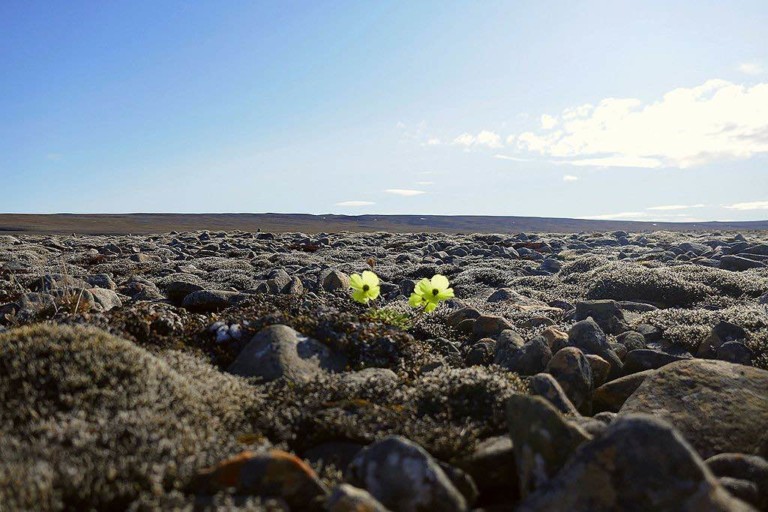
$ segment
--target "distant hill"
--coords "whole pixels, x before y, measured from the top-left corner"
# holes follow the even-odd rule
[[[680,223],[531,217],[497,216],[389,215],[364,215],[356,216],[334,215],[284,214],[267,213],[259,214],[136,214],[0,214],[0,232],[17,233],[142,234],[174,231],[213,230],[231,230],[277,232],[302,232],[309,233],[351,231],[356,232],[379,231],[406,232],[489,233],[550,232],[564,233],[625,230],[634,232],[666,230],[673,231],[743,231],[768,230],[768,221]]]

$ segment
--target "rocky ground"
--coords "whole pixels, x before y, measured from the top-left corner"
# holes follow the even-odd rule
[[[152,236],[0,235],[0,500],[3,510],[157,510],[503,511],[683,511],[768,510],[768,233],[648,233],[469,235],[358,233],[305,235],[238,232],[186,232]],[[448,277],[457,295],[430,314],[415,314],[406,302],[416,280],[439,273]],[[348,275],[372,268],[382,278],[382,297],[373,309],[351,301]]]

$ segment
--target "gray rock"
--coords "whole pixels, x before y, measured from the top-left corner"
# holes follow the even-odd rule
[[[300,334],[288,326],[278,324],[267,327],[258,332],[254,337],[243,349],[228,369],[229,373],[246,377],[259,377],[265,381],[271,381],[282,377],[290,381],[299,382],[306,381],[319,374],[342,371],[346,365],[346,359],[343,355],[332,352],[330,348],[318,341]]]
[[[537,336],[520,346],[517,345],[518,341],[517,337],[514,338],[514,342],[505,343],[501,340],[497,342],[494,358],[494,363],[511,371],[519,373],[521,375],[533,375],[543,371],[551,358],[552,354],[548,344],[542,336]]]
[[[736,271],[743,271],[756,268],[762,268],[766,267],[765,263],[736,255],[723,255],[720,260],[720,268],[725,270]]]
[[[319,281],[321,288],[326,291],[332,292],[338,290],[347,290],[350,286],[350,279],[348,275],[338,270],[327,270],[320,273]]]
[[[720,346],[729,341],[737,341],[746,339],[746,331],[741,327],[732,323],[724,321],[720,321],[714,326],[705,340],[700,345],[697,352],[697,357],[710,358],[714,358]]]
[[[681,361],[691,359],[690,354],[681,355],[677,355],[651,349],[639,349],[628,352],[624,360],[624,373],[628,375],[648,370],[657,369],[677,361]]]
[[[102,288],[110,290],[116,290],[117,286],[110,276],[106,274],[96,274],[85,277],[85,281],[92,287]]]
[[[757,506],[760,500],[759,491],[757,485],[753,482],[748,480],[738,479],[730,477],[720,477],[718,480],[719,484],[733,496],[749,504]]]
[[[568,423],[555,407],[539,396],[514,395],[507,402],[507,422],[514,449],[518,473],[520,493],[524,497],[544,485],[562,468],[566,461],[579,445],[591,438],[581,427]]]
[[[610,364],[601,357],[593,354],[586,354],[585,357],[586,357],[592,371],[592,387],[595,388],[601,386],[607,381],[610,370]]]
[[[570,344],[580,349],[585,353],[598,355],[607,361],[611,366],[611,370],[609,374],[609,379],[616,378],[621,375],[623,365],[619,357],[609,344],[605,335],[596,322],[592,318],[576,322],[568,332]]]
[[[650,374],[624,404],[619,412],[620,416],[635,413],[648,413],[659,417],[675,425],[704,457],[726,452],[756,453],[760,448],[760,444],[768,419],[768,371],[721,361],[694,359],[670,364]]]
[[[112,309],[122,307],[122,302],[117,294],[112,290],[104,288],[93,288],[89,290],[98,306],[103,311],[108,311]]]
[[[768,461],[760,456],[735,453],[724,453],[713,456],[705,461],[713,474],[719,477],[726,477],[753,482],[757,489],[757,501],[752,503],[762,510],[768,509]]]
[[[617,420],[608,427],[603,435],[581,446],[556,477],[523,502],[515,511],[520,512],[546,511],[557,512],[609,512],[613,511],[642,512],[653,510],[690,512],[707,511],[751,511],[751,507],[729,495],[686,441],[672,426],[652,417],[640,415],[632,415]]]
[[[468,366],[487,365],[491,363],[494,359],[494,350],[497,342],[490,338],[485,338],[478,341],[471,346],[465,357],[465,361]]]
[[[198,290],[187,295],[182,302],[182,306],[191,311],[201,312],[216,311],[229,307],[248,298],[247,295],[236,292],[217,290]]]
[[[393,510],[407,512],[417,512],[425,510],[437,510],[451,512],[463,512],[467,510],[467,504],[463,495],[459,492],[440,466],[425,450],[416,444],[400,436],[391,436],[368,446],[359,453],[346,470],[347,481],[351,484],[365,489],[386,507]]]
[[[578,415],[578,411],[565,393],[563,389],[556,379],[551,375],[547,373],[540,373],[531,377],[528,381],[531,394],[543,397],[563,414],[570,415]]]
[[[751,366],[754,354],[745,344],[739,341],[729,341],[722,344],[717,350],[717,359],[720,360],[744,365]]]
[[[623,314],[616,301],[607,299],[602,300],[598,300],[580,301],[576,303],[576,309],[575,320],[580,321],[591,317],[600,327],[605,333],[612,334],[619,334],[629,329]]]
[[[643,335],[638,332],[634,331],[627,331],[616,338],[617,342],[625,346],[628,352],[633,350],[642,349],[646,348],[646,339]]]
[[[507,435],[489,438],[479,443],[472,454],[465,459],[458,461],[457,465],[473,478],[484,500],[488,501],[515,502],[519,497],[517,486],[518,476],[511,439]]]

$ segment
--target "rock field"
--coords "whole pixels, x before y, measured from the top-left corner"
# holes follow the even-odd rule
[[[0,235],[0,510],[57,510],[428,511],[768,511],[768,232],[527,234],[495,235],[360,233],[322,234],[200,231],[154,235]],[[407,303],[417,280],[444,274],[456,293],[430,314],[417,314]],[[381,296],[373,308],[352,301],[348,276],[371,269],[381,278]]]

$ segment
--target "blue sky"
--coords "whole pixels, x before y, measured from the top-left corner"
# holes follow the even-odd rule
[[[768,218],[768,5],[765,1],[412,1],[394,2],[268,1],[56,2],[0,1],[0,204],[1,212],[265,212],[517,215],[652,220],[744,220]]]

